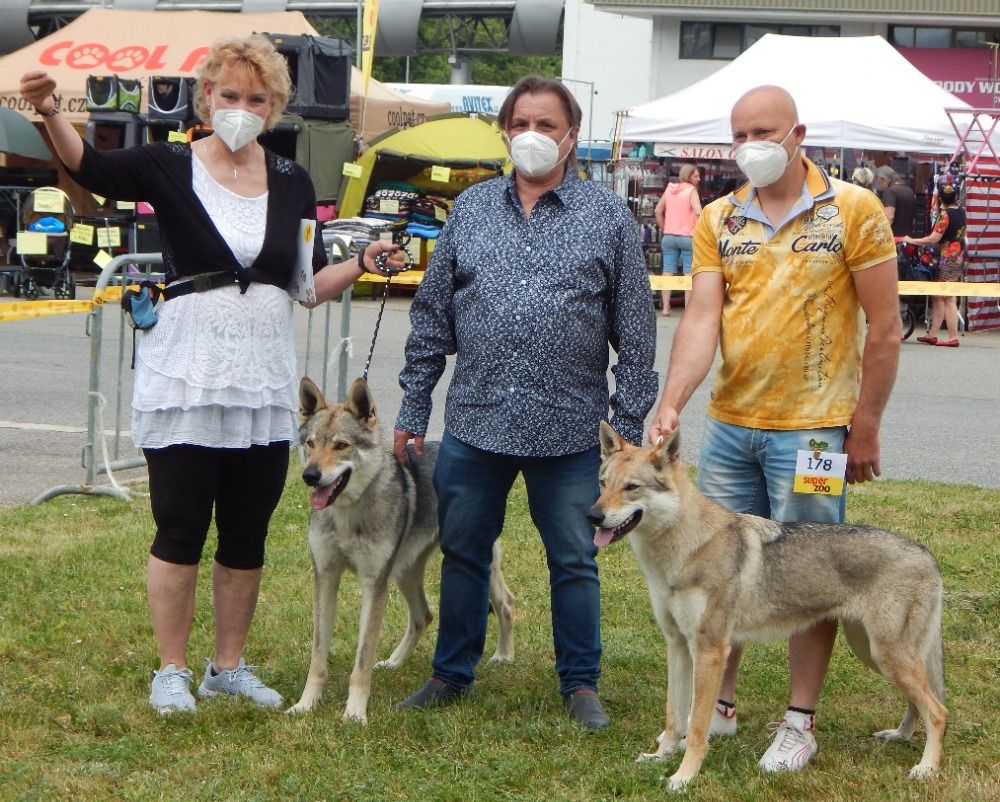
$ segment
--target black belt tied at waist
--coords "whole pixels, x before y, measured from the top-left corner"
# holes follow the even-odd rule
[[[163,290],[162,295],[164,301],[168,301],[174,298],[195,292],[202,292],[235,284],[240,284],[242,293],[246,293],[246,286],[249,286],[249,281],[244,285],[235,271],[221,271],[209,273],[197,274],[184,281],[172,284]]]

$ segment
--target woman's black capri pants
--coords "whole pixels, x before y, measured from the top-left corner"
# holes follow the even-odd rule
[[[236,569],[255,569],[263,566],[269,520],[281,497],[289,463],[289,442],[277,442],[266,445],[255,445],[246,449],[216,448],[188,445],[177,445],[159,449],[144,449],[149,475],[152,513],[157,529],[150,553],[165,562],[186,565],[199,563],[214,509],[219,539],[214,560],[225,567]]]

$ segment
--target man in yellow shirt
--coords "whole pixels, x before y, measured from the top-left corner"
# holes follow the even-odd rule
[[[846,490],[838,495],[793,492],[797,453],[822,442],[825,452],[846,454],[846,482],[867,482],[880,474],[878,427],[895,378],[900,340],[895,249],[889,224],[877,196],[862,188],[832,178],[798,152],[806,133],[790,95],[780,87],[762,86],[748,92],[732,107],[731,122],[737,162],[750,182],[705,208],[694,231],[693,294],[673,342],[667,376],[649,436],[652,442],[677,427],[679,412],[710,370],[718,344],[723,362],[716,378],[702,440],[698,481],[702,492],[726,508],[784,521],[843,522]],[[766,771],[802,769],[818,749],[813,733],[815,709],[836,634],[836,621],[828,621],[789,638],[790,704],[760,765]],[[741,648],[733,648],[709,735],[730,735],[736,731],[735,686]]]

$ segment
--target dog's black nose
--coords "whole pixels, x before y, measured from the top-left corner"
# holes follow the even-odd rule
[[[322,476],[321,470],[314,466],[309,466],[302,472],[302,478],[305,483],[310,486],[314,486],[319,483]]]
[[[588,521],[595,527],[600,527],[604,520],[604,514],[602,509],[595,505],[591,508],[587,514]]]

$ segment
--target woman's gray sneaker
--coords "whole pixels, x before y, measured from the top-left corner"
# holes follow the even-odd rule
[[[259,667],[245,664],[245,660],[241,657],[236,668],[226,670],[216,673],[211,660],[207,658],[204,677],[198,689],[198,697],[205,698],[220,695],[229,695],[237,697],[246,697],[259,706],[266,707],[280,707],[284,700],[276,691],[267,687],[254,673]]]
[[[196,706],[195,698],[190,692],[190,686],[193,680],[193,674],[189,668],[178,669],[172,662],[159,671],[154,671],[149,702],[160,714],[167,714],[178,712],[195,712]]]

